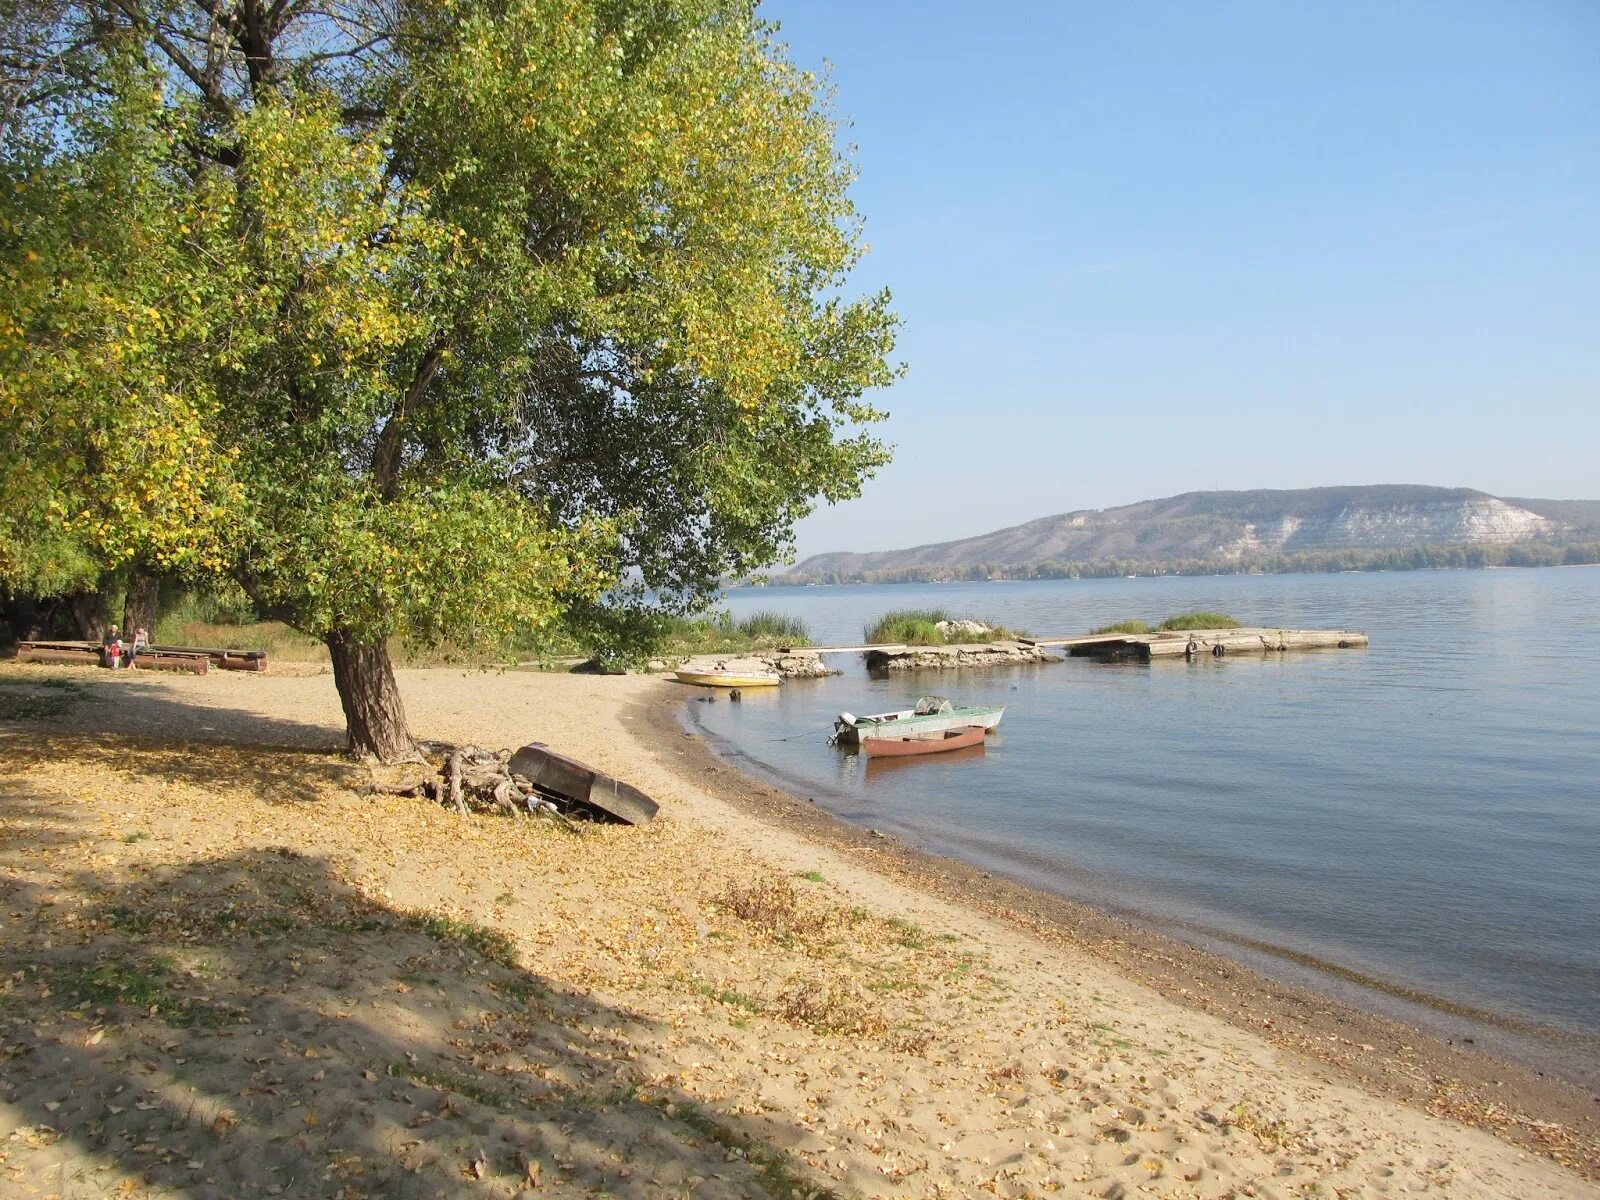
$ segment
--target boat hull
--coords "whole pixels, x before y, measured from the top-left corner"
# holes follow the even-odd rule
[[[682,682],[698,686],[728,688],[749,688],[777,686],[781,683],[781,677],[775,673],[751,672],[744,673],[709,671],[675,670],[674,675]]]
[[[905,757],[934,754],[962,749],[982,744],[987,730],[982,726],[970,726],[959,729],[941,731],[936,733],[894,737],[880,736],[865,739],[861,744],[861,752],[870,759]]]
[[[552,793],[569,802],[585,805],[623,823],[641,825],[650,822],[659,810],[659,804],[638,789],[589,766],[552,750],[543,743],[529,743],[518,750],[510,760],[509,771],[526,777],[539,789]]]
[[[854,723],[839,721],[836,725],[836,739],[839,744],[851,745],[882,737],[894,738],[938,733],[948,730],[977,726],[987,731],[998,727],[1004,712],[1004,707],[994,708],[969,708],[919,716],[910,711],[857,718]]]

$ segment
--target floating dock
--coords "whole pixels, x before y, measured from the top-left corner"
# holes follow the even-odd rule
[[[1366,633],[1343,630],[1308,630],[1252,627],[1243,628],[1154,632],[1141,634],[1123,633],[1053,638],[1019,639],[1034,646],[1060,648],[1070,657],[1127,658],[1148,661],[1157,658],[1192,658],[1203,655],[1221,657],[1232,654],[1261,654],[1287,652],[1293,650],[1366,648],[1370,643]]]

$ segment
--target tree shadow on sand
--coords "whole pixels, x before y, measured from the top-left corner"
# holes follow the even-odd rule
[[[96,803],[114,807],[118,774],[136,763],[138,775],[170,784],[200,789],[223,790],[247,786],[253,796],[270,804],[291,805],[311,803],[325,797],[329,788],[359,788],[370,776],[366,768],[329,750],[318,752],[291,745],[191,745],[149,741],[141,737],[68,731],[0,732],[0,748],[9,768],[20,773],[66,759],[92,768],[104,782],[104,790],[93,798]]]
[[[199,859],[129,877],[91,861],[74,872],[26,873],[11,868],[53,848],[63,836],[58,822],[36,820],[48,806],[11,787],[0,792],[0,817],[21,834],[0,849],[13,885],[4,896],[6,932],[0,958],[0,1189],[64,1197],[136,1194],[144,1187],[198,1200],[271,1195],[337,1198],[556,1195],[733,1197],[831,1195],[774,1145],[798,1146],[806,1132],[774,1118],[711,1113],[677,1090],[648,1049],[659,1031],[650,1019],[601,1003],[519,966],[511,943],[495,929],[378,904],[347,886],[326,862],[281,847]]]
[[[233,745],[250,745],[312,751],[340,751],[347,745],[342,726],[291,719],[213,701],[217,695],[192,696],[159,676],[142,677],[139,673],[53,669],[47,665],[26,664],[8,669],[0,679],[0,691],[10,698],[55,700],[45,711],[23,711],[13,719],[0,707],[0,736],[72,731],[130,738],[142,743],[167,743],[198,748]],[[318,677],[305,682],[333,696],[332,679]],[[240,681],[246,698],[251,677]]]

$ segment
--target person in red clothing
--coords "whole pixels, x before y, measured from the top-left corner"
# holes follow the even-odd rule
[[[120,667],[123,650],[122,642],[117,625],[113,623],[108,626],[102,638],[102,665],[114,669]]]

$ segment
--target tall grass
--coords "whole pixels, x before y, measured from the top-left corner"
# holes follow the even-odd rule
[[[809,633],[804,621],[797,617],[770,610],[761,610],[739,619],[733,623],[737,635],[751,640],[776,639],[787,645],[802,646],[809,644]]]
[[[804,620],[774,611],[761,611],[736,619],[727,613],[693,618],[671,617],[664,619],[656,648],[662,656],[726,653],[808,646],[811,640]]]
[[[1242,624],[1236,619],[1224,613],[1202,610],[1170,617],[1159,626],[1159,631],[1176,631],[1210,629],[1239,628]]]
[[[1017,636],[1015,632],[988,621],[979,621],[990,630],[984,635],[956,632],[947,636],[938,629],[938,623],[964,619],[979,620],[975,618],[959,618],[942,609],[907,609],[892,611],[864,627],[864,638],[867,644],[898,644],[928,646],[965,643],[977,640],[1008,640]]]
[[[937,623],[951,619],[950,614],[943,609],[907,609],[892,611],[883,615],[878,621],[864,626],[863,636],[867,644],[941,645],[944,639],[937,629]]]
[[[1090,636],[1094,636],[1114,634],[1145,634],[1153,631],[1147,622],[1137,619],[1129,619],[1096,628],[1090,631]]]
[[[225,649],[266,651],[269,661],[328,661],[327,647],[318,640],[294,630],[280,622],[237,623],[233,622],[214,622],[187,617],[182,612],[160,617],[151,633],[151,641],[158,646],[190,646]]]

